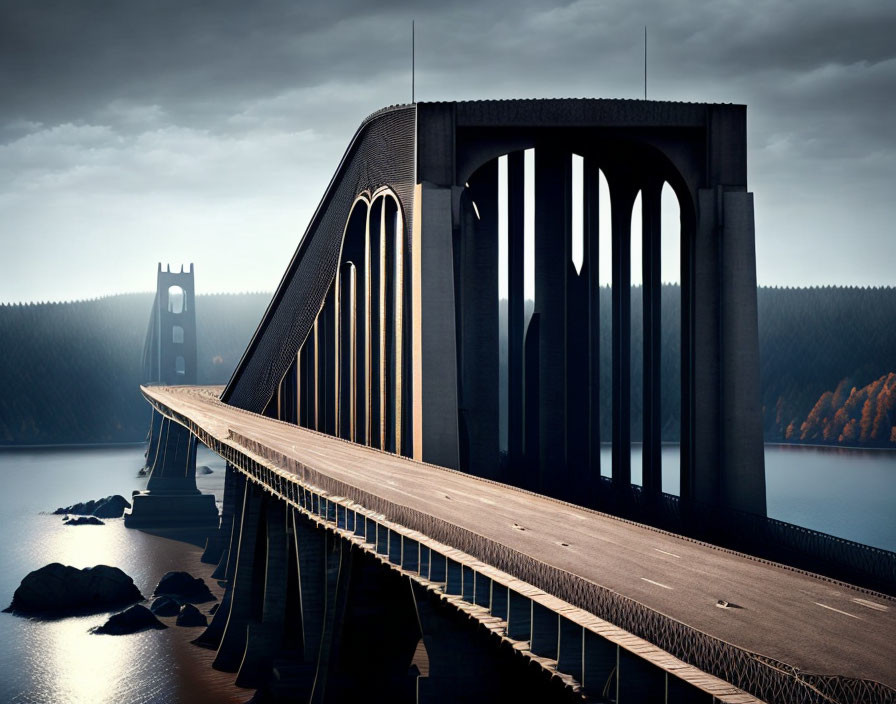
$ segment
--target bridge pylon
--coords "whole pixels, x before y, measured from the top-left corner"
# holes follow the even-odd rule
[[[133,495],[133,508],[125,517],[125,526],[143,528],[216,528],[219,521],[218,512],[213,495],[200,493],[196,485],[196,441],[187,429],[153,410],[150,426],[144,473],[149,475],[146,490]],[[160,262],[157,271],[157,288],[144,349],[144,377],[147,382],[171,385],[193,384],[197,383],[197,350],[194,272],[192,263],[188,271],[172,272],[169,264],[164,271]]]

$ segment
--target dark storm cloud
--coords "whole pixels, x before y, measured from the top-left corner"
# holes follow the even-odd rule
[[[835,282],[896,283],[887,259],[896,258],[891,189],[896,179],[896,5],[891,1],[772,0],[693,2],[682,0],[545,2],[533,0],[449,0],[438,3],[282,0],[194,2],[187,0],[0,0],[0,230],[7,258],[28,260],[56,242],[72,247],[71,258],[113,237],[122,273],[117,288],[130,286],[146,256],[196,256],[222,289],[250,270],[254,277],[243,287],[270,288],[276,281],[353,130],[366,114],[380,107],[409,100],[410,19],[417,21],[417,98],[423,100],[528,97],[641,97],[643,25],[649,25],[650,97],[665,100],[746,103],[749,107],[750,183],[757,196],[757,240],[760,282],[825,283],[824,261],[840,258]],[[63,261],[45,283],[14,274],[0,283],[0,299],[78,294],[28,292],[43,286],[65,287]],[[223,244],[249,235],[256,243],[252,261],[232,263]],[[836,248],[846,232],[856,245],[846,253]],[[155,248],[148,254],[139,242],[152,234]]]

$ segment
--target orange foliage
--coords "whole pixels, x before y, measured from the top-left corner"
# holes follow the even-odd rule
[[[896,372],[891,372],[860,388],[852,387],[847,396],[846,389],[847,379],[842,379],[833,392],[827,391],[822,394],[802,424],[796,419],[788,425],[784,439],[806,441],[821,440],[848,444],[889,442],[896,444],[896,436],[891,429],[896,425]]]
[[[857,433],[857,420],[853,417],[846,425],[843,431],[837,441],[841,443],[855,441]]]

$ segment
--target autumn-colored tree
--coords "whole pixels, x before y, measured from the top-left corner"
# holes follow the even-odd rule
[[[857,435],[857,427],[858,425],[857,420],[853,417],[846,425],[842,434],[838,437],[838,442],[843,443],[850,443],[855,442]]]
[[[875,440],[879,437],[884,437],[885,431],[891,424],[893,406],[896,405],[896,373],[891,372],[886,378],[877,397],[877,408],[871,432],[871,439]]]
[[[822,433],[829,416],[833,415],[831,412],[831,404],[834,394],[830,391],[826,391],[819,399],[807,417],[806,421],[801,426],[801,434],[800,439],[804,441],[811,439],[817,439]]]

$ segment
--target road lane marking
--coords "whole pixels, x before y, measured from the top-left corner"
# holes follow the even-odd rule
[[[656,548],[653,548],[655,551],[680,559],[679,555]]]
[[[859,620],[863,620],[860,617],[841,610],[818,602],[812,602],[821,607]]]
[[[663,584],[649,579],[647,578],[641,577],[640,579],[644,581],[663,588],[665,589],[672,590],[673,588],[669,586]]]
[[[859,598],[853,598],[852,601],[860,605],[879,611],[887,611],[889,607],[882,605],[863,599]]]

